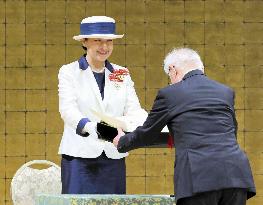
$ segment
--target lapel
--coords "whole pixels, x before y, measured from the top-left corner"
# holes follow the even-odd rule
[[[102,111],[104,111],[104,108],[101,96],[98,85],[92,71],[89,67],[88,61],[87,63],[85,56],[87,55],[84,55],[78,60],[79,64],[79,68],[85,72],[86,76],[86,81],[89,87],[91,87],[91,89],[98,103],[98,104]]]
[[[87,61],[86,60],[85,55],[78,60],[80,70],[86,71],[87,77],[87,81],[91,88],[96,98],[99,105],[103,112],[105,112],[105,110],[106,106],[110,99],[112,89],[110,89],[111,87],[111,83],[109,79],[109,74],[113,72],[113,68],[109,61],[106,60],[105,63],[105,68],[106,66],[105,73],[105,82],[104,93],[104,97],[103,101],[102,99],[98,85],[92,71],[89,67],[89,65]]]
[[[104,96],[103,103],[105,110],[108,103],[109,102],[112,95],[111,96],[112,90],[112,86],[111,88],[112,84],[111,81],[109,79],[109,75],[114,71],[113,67],[110,63],[110,62],[106,60],[105,65],[106,69],[105,70],[105,79]]]

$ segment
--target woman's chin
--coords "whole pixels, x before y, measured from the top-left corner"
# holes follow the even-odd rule
[[[98,56],[97,60],[102,62],[103,60],[103,62],[108,59],[109,55],[102,55]]]

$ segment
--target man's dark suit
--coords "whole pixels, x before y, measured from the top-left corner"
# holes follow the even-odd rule
[[[160,90],[154,102],[153,108],[143,126],[139,127],[133,132],[121,137],[118,144],[118,151],[125,152],[142,146],[155,139],[166,124],[171,134],[173,135],[176,149],[176,157],[174,175],[174,180],[176,199],[192,196],[197,193],[230,188],[247,188],[247,199],[255,195],[255,188],[249,163],[245,154],[240,148],[236,139],[236,122],[234,108],[234,93],[232,89],[208,78],[199,70],[193,70],[186,74],[181,82],[171,85]]]

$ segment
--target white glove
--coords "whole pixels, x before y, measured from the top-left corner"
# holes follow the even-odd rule
[[[83,133],[87,133],[87,132],[91,135],[97,134],[97,122],[87,122],[82,131]]]

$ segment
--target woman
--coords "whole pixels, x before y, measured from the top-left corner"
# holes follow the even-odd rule
[[[147,114],[141,107],[131,79],[127,69],[118,65],[110,63],[107,59],[109,58],[113,50],[113,39],[122,38],[123,35],[115,35],[115,23],[114,19],[104,16],[94,16],[83,19],[80,25],[80,34],[72,38],[81,42],[86,54],[77,61],[62,66],[59,72],[59,110],[64,123],[64,130],[59,150],[59,152],[62,156],[61,164],[62,180],[62,194],[126,194],[126,189],[125,158],[129,153],[119,153],[112,143],[98,139],[96,127],[98,122],[100,121],[93,111],[103,113],[126,122],[130,131],[139,125],[145,120]]]

